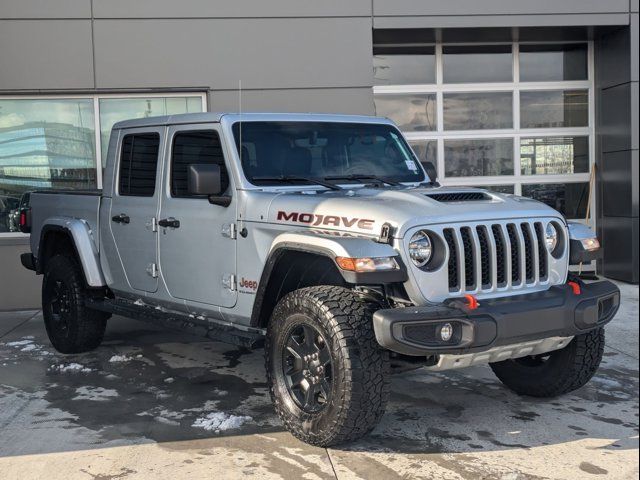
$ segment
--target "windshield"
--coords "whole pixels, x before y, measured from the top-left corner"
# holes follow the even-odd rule
[[[421,182],[425,180],[424,173],[410,148],[396,129],[390,125],[357,123],[249,121],[233,124],[233,131],[236,144],[246,178],[254,185],[313,184],[309,179],[330,180],[334,183],[367,183],[366,179],[377,177],[393,182]]]

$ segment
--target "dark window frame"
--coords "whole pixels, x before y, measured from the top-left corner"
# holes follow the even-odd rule
[[[173,132],[171,140],[171,150],[168,158],[169,164],[169,175],[168,193],[170,198],[175,199],[207,199],[208,195],[195,195],[187,193],[183,194],[176,193],[174,189],[174,161],[176,149],[176,138],[183,134],[205,133],[214,134],[217,138],[222,158],[221,171],[222,182],[223,188],[226,182],[227,188],[222,189],[226,191],[231,184],[231,182],[227,160],[224,150],[221,133],[214,128],[204,128],[202,129],[192,128],[181,130],[177,130]],[[191,164],[208,163],[206,162],[199,162],[197,163],[188,163]]]
[[[142,131],[125,134],[121,139],[119,151],[119,161],[118,170],[117,187],[119,196],[149,198],[154,197],[156,193],[157,175],[158,166],[161,152],[161,136],[159,132],[155,131]],[[157,140],[157,149],[155,165],[153,191],[149,194],[139,194],[131,193],[131,164],[133,161],[133,156],[135,144],[135,137],[141,137],[139,136],[155,137]],[[128,160],[128,187],[126,192],[124,191],[122,181],[123,169],[125,160],[124,157],[124,149],[128,138],[133,138]]]

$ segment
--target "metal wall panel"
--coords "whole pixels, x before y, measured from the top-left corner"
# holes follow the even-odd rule
[[[91,32],[91,22],[87,20],[1,20],[0,25],[0,89],[58,89],[89,88],[93,87]]]
[[[638,217],[604,217],[602,220],[602,234],[604,242],[609,246],[604,249],[603,266],[603,274],[612,278],[633,283],[638,283],[639,279],[638,268],[638,260],[639,262],[638,249],[639,242],[638,233]]]
[[[90,18],[91,14],[91,0],[2,0],[0,3],[0,19],[22,18],[24,19],[39,18],[57,18],[61,19],[74,18]]]
[[[274,0],[270,1],[258,0],[182,0],[178,2],[174,0],[110,0],[94,2],[94,14],[96,18],[185,18],[194,17],[227,18],[308,17],[371,16],[371,0],[325,0],[320,2],[315,0]]]
[[[0,263],[2,274],[0,277],[0,310],[7,310],[25,308],[40,308],[40,292],[42,276],[36,276],[35,272],[25,269],[20,262],[20,254],[29,251],[28,239],[21,239],[17,241],[9,241],[6,239],[0,239]]]
[[[631,148],[631,86],[630,82],[602,90],[600,94],[600,109],[601,127],[599,130],[599,137],[603,153],[623,150],[627,150]]]
[[[341,113],[374,115],[374,106],[370,88],[336,88],[332,89],[306,89],[284,90],[251,90],[242,92],[242,106],[245,111],[286,112]],[[209,97],[209,111],[238,111],[239,107],[238,91],[212,91]]]
[[[453,2],[445,2],[441,0],[373,0],[374,15],[405,15],[409,16],[422,15],[442,16],[447,15],[517,15],[550,14],[595,13],[624,13],[629,12],[629,0],[540,0],[536,1],[526,0],[460,0]]]
[[[628,217],[638,217],[638,150],[627,150],[616,152],[604,153],[599,169],[601,181],[603,185],[601,198],[603,216]]]
[[[597,71],[596,80],[598,88],[607,88],[631,81],[631,67],[629,59],[630,31],[630,27],[622,27],[616,31],[603,36],[596,44],[596,67]]]
[[[217,89],[236,89],[240,78],[247,89],[367,86],[372,84],[371,54],[372,50],[371,23],[369,18],[333,18],[329,19],[238,19],[212,20],[191,19],[183,20],[95,20],[95,47],[97,87],[116,88],[207,86]]]

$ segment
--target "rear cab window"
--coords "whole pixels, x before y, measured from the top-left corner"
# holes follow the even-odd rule
[[[160,146],[160,135],[155,132],[141,132],[143,133],[128,134],[123,137],[121,148],[118,184],[118,194],[123,196],[153,197],[155,192],[158,158]]]

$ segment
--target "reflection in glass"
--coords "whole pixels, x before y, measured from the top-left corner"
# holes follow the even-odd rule
[[[515,188],[514,190],[514,185],[485,185],[483,186],[476,186],[474,187],[483,189],[497,193],[510,194],[514,194]]]
[[[513,81],[512,70],[513,58],[511,45],[480,46],[475,45],[471,46],[443,46],[443,83],[505,82]]]
[[[376,115],[391,118],[402,131],[432,131],[436,130],[436,94],[385,94],[374,96]]]
[[[513,124],[512,114],[513,110],[512,92],[476,92],[474,93],[445,93],[443,99],[444,130],[451,130],[502,129],[512,128]]]
[[[18,99],[16,100],[0,100],[0,232],[17,231],[14,212],[23,193],[28,190],[52,188],[94,188],[96,179],[94,119],[93,103],[92,99]]]
[[[437,140],[411,140],[407,143],[409,143],[415,154],[418,159],[421,163],[427,161],[431,162],[437,169]]]
[[[445,140],[444,145],[445,177],[453,177],[486,176],[514,175],[513,148],[513,139],[506,139],[449,140]]]
[[[524,91],[520,92],[521,116],[521,128],[544,128],[581,127],[588,126],[588,91],[584,90],[556,90]]]
[[[374,85],[396,85],[419,84],[431,84],[435,83],[435,51],[434,47],[374,47],[374,55],[373,59],[374,67]]]
[[[545,45],[530,45],[524,44],[520,46],[520,81],[566,81],[587,80],[587,43],[577,44]]]
[[[522,138],[520,145],[521,171],[522,175],[561,174],[587,173],[589,169],[589,159],[588,136],[579,137],[554,137]]]
[[[580,219],[585,217],[588,203],[588,182],[580,183],[570,183],[536,184],[522,185],[522,196],[533,198],[544,203],[561,212],[569,219]]]
[[[187,96],[182,97],[116,98],[103,98],[99,99],[101,138],[101,151],[103,168],[105,164],[109,137],[113,124],[121,120],[176,114],[202,112],[202,100],[200,96]]]

